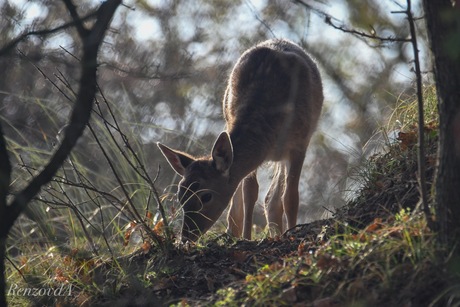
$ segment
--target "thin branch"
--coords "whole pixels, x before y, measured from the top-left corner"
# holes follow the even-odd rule
[[[274,38],[276,38],[276,35],[266,21],[262,19],[256,11],[256,9],[250,0],[246,0],[245,3],[246,5],[253,14],[256,19],[269,31]]]
[[[102,4],[97,11],[98,18],[95,24],[85,37],[81,37],[83,44],[83,54],[81,63],[82,71],[80,81],[80,85],[76,101],[69,124],[65,131],[65,135],[59,147],[43,170],[29,183],[27,187],[15,196],[5,215],[1,233],[8,233],[17,218],[24,210],[31,199],[38,193],[42,186],[50,181],[67,157],[79,138],[82,134],[85,127],[89,120],[96,91],[97,54],[105,32],[108,27],[112,17],[122,0],[108,0]]]
[[[60,192],[67,201],[68,207],[69,208],[74,212],[75,216],[80,224],[81,228],[84,233],[85,236],[89,243],[94,254],[98,256],[99,255],[97,247],[92,238],[85,226],[84,220],[92,227],[98,231],[101,231],[91,223],[88,220],[81,212],[78,208],[74,203],[73,201],[65,191],[65,190],[61,184],[58,184],[58,188],[59,187],[61,191]]]
[[[311,5],[306,3],[301,0],[292,0],[293,2],[298,4],[302,6],[308,10],[314,13],[322,18],[329,18],[334,20],[339,21],[338,19],[317,8],[316,8]]]
[[[358,37],[362,38],[362,37],[370,39],[378,40],[382,42],[411,42],[411,40],[402,38],[393,37],[389,36],[390,37],[384,37],[378,36],[374,34],[370,34],[352,29],[350,29],[344,26],[340,26],[334,23],[333,20],[337,22],[342,22],[325,12],[318,9],[306,3],[301,0],[293,0],[293,2],[297,3],[303,6],[308,10],[313,12],[324,19],[325,23],[331,26],[335,29],[339,30],[346,33],[352,34]]]
[[[22,50],[18,49],[18,53],[29,61],[38,71],[43,77],[44,79],[52,84],[68,101],[73,102],[73,100],[50,78],[48,76],[39,66],[32,61],[31,61],[27,55],[22,52]]]
[[[14,49],[19,43],[25,39],[30,36],[34,36],[45,37],[55,33],[72,27],[76,25],[76,21],[71,21],[55,28],[49,29],[37,30],[23,33],[16,38],[11,41],[6,45],[0,49],[0,56],[4,56]],[[95,17],[97,12],[93,12],[79,19],[80,22],[82,22]]]
[[[126,208],[130,208],[130,214],[136,218],[139,224],[140,224],[147,230],[151,229],[147,225],[145,221],[139,213],[134,204],[119,174],[118,173],[117,169],[103,146],[100,141],[91,125],[88,125],[89,130],[95,139],[97,144],[106,160],[112,173],[115,177],[115,178],[118,183],[120,188],[124,195],[129,206]],[[148,230],[148,233],[152,239],[156,242],[158,246],[161,246],[162,241],[160,237],[153,232]]]
[[[77,12],[76,9],[75,5],[73,4],[71,0],[63,0],[64,3],[72,18],[75,23],[75,26],[80,36],[80,37],[84,37],[89,34],[89,30],[85,28],[80,17]]]
[[[342,31],[346,33],[348,33],[361,37],[378,40],[382,42],[411,42],[411,39],[399,38],[390,36],[386,37],[381,37],[374,34],[367,34],[367,33],[351,29],[348,29],[342,26],[335,25],[332,21],[331,19],[326,17],[325,19],[325,23],[331,26],[335,29],[341,30]]]
[[[166,214],[157,190],[155,186],[156,179],[152,180],[144,165],[130,144],[127,137],[122,131],[119,125],[115,115],[102,90],[99,87],[99,91],[114,123],[113,125],[108,122],[102,115],[99,103],[98,104],[96,100],[96,106],[98,107],[101,118],[106,126],[108,131],[117,147],[118,147],[120,152],[128,163],[130,164],[131,168],[135,170],[137,174],[147,181],[149,185],[155,196],[162,219],[165,226],[166,232],[166,236],[168,239],[172,237],[170,230],[169,225]],[[131,155],[135,160],[138,166],[137,168],[127,156],[122,148],[120,148],[118,142],[116,142],[115,138],[111,131],[108,127],[109,124],[121,137],[125,146],[131,154]],[[159,174],[160,168],[158,170],[157,177]]]
[[[17,267],[15,263],[7,256],[5,256],[5,259],[8,260],[8,261],[14,268],[17,272],[22,278],[24,281],[24,282],[28,283],[28,281],[24,275],[19,267]]]
[[[417,38],[414,20],[411,10],[411,1],[407,0],[407,9],[405,13],[407,16],[410,30],[411,40],[411,44],[413,48],[416,79],[418,110],[418,163],[419,187],[421,195],[421,199],[424,213],[429,227],[433,230],[434,223],[428,202],[428,195],[426,183],[426,175],[424,129],[424,117],[423,100],[422,79],[420,67],[419,52],[417,42]]]

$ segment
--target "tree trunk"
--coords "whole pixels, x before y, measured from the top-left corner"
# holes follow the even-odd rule
[[[460,4],[446,0],[435,1],[431,0],[424,0],[425,17],[433,56],[434,70],[438,98],[439,124],[439,140],[438,167],[436,177],[436,213],[440,228],[439,238],[443,243],[447,243],[453,246],[459,241],[460,235],[460,116]]]
[[[0,237],[0,274],[1,272],[0,279],[0,306],[7,306],[6,294],[6,290],[5,269],[5,265],[4,260],[6,256],[6,239],[7,238],[2,235]]]

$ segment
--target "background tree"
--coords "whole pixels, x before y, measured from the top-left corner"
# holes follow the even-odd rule
[[[460,236],[460,108],[460,5],[454,1],[434,1],[424,0],[425,17],[430,41],[430,46],[434,59],[434,73],[438,98],[439,122],[439,143],[438,166],[436,178],[436,209],[437,217],[440,227],[440,238],[445,243],[451,243],[459,254],[458,244]]]

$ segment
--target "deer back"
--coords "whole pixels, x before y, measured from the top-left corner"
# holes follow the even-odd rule
[[[235,151],[245,150],[251,153],[237,153],[243,157],[258,151],[262,153],[257,162],[267,160],[282,160],[290,150],[297,148],[305,148],[314,130],[320,115],[323,99],[321,79],[316,65],[306,53],[298,46],[286,40],[269,40],[246,51],[240,58],[231,73],[223,102],[224,117],[227,123],[227,130],[230,134]]]

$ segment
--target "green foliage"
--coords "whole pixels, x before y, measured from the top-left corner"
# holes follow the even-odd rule
[[[234,288],[227,288],[216,293],[222,299],[215,304],[222,304],[229,296],[234,297],[235,289],[238,289],[239,297],[236,302],[237,305],[267,305],[288,306],[299,301],[315,302],[325,299],[338,302],[342,306],[356,306],[360,304],[383,306],[408,302],[424,302],[420,294],[435,297],[439,290],[429,290],[432,284],[437,283],[442,277],[435,253],[436,247],[432,234],[427,228],[422,216],[402,210],[394,217],[384,221],[377,219],[363,230],[357,231],[346,225],[344,232],[333,235],[325,242],[304,242],[298,246],[296,255],[284,257],[278,262],[261,266],[255,274],[247,275],[244,283]],[[426,280],[429,275],[439,280]],[[419,291],[430,291],[424,294]]]
[[[418,109],[415,94],[404,94],[404,93],[397,97],[397,102],[389,119],[387,124],[386,131],[400,131],[405,132],[408,130],[412,130],[414,126],[418,125]],[[423,88],[424,108],[424,113],[425,125],[431,125],[438,122],[439,118],[437,107],[437,102],[436,89],[434,85],[427,85]]]
[[[236,291],[232,288],[228,288],[224,289],[220,289],[215,293],[219,296],[223,298],[222,299],[216,302],[215,305],[216,307],[231,306],[240,306],[236,300],[235,299],[236,295]]]
[[[433,289],[445,289],[436,299],[441,302],[447,297],[455,297],[458,287],[445,288],[440,265],[434,257],[435,245],[422,217],[410,210],[399,210],[394,217],[364,220],[357,224],[338,222],[331,237],[325,227],[316,241],[307,239],[296,247],[298,252],[279,256],[277,261],[259,261],[262,251],[227,251],[238,241],[216,236],[224,231],[222,227],[199,241],[197,246],[173,247],[170,229],[179,223],[179,208],[175,208],[170,192],[156,194],[155,185],[171,187],[172,172],[165,167],[158,173],[158,154],[151,146],[152,140],[166,140],[201,154],[211,144],[216,132],[222,127],[220,105],[228,69],[242,50],[265,38],[277,35],[300,41],[320,63],[329,86],[338,92],[325,107],[319,141],[324,149],[316,149],[315,156],[320,158],[311,169],[312,205],[323,206],[326,186],[337,186],[334,177],[342,177],[343,171],[332,176],[331,161],[337,162],[337,169],[346,169],[354,163],[325,137],[325,132],[354,136],[346,146],[361,149],[381,118],[368,120],[372,110],[380,110],[382,105],[394,103],[381,92],[394,92],[394,83],[388,75],[401,63],[407,63],[401,43],[390,44],[384,52],[377,47],[360,53],[365,47],[362,41],[347,36],[324,40],[327,30],[322,23],[311,31],[305,24],[317,25],[322,19],[290,2],[275,1],[257,8],[247,1],[228,2],[216,1],[176,1],[152,4],[147,1],[135,1],[135,9],[121,9],[100,56],[99,78],[101,89],[89,128],[72,155],[52,182],[44,188],[11,232],[8,243],[7,281],[21,286],[56,287],[64,283],[75,286],[75,295],[62,302],[31,300],[34,304],[46,305],[68,303],[75,305],[108,302],[136,305],[138,297],[148,297],[150,303],[179,301],[178,306],[195,305],[195,298],[173,297],[182,276],[180,270],[193,270],[202,256],[217,254],[221,258],[228,257],[227,266],[254,261],[257,268],[238,271],[244,277],[216,289],[211,277],[205,286],[215,305],[227,306],[252,305],[284,305],[330,299],[355,306],[388,303],[381,300],[392,296],[395,304],[423,302],[425,295],[431,299]],[[78,47],[71,30],[61,36],[30,40],[20,45],[22,52],[0,59],[7,77],[0,81],[1,117],[14,170],[11,192],[19,191],[50,157],[73,103],[77,53]],[[412,177],[398,176],[403,168],[415,165],[409,150],[391,150],[385,159],[371,158],[359,181],[364,187],[357,198],[373,207],[381,204],[371,195],[396,194],[386,186],[389,177],[396,178],[395,185],[406,189],[405,183],[414,181]],[[376,2],[357,3],[350,1],[350,23],[371,32],[405,35],[406,31]],[[4,5],[5,18],[0,19],[2,44],[29,27],[22,19],[26,9],[10,5],[7,0]],[[394,112],[389,130],[410,133],[416,117],[412,99],[404,98]],[[64,14],[62,3],[52,1],[37,5],[46,7],[31,27],[51,28],[61,23]],[[137,38],[139,26],[127,21],[148,19],[158,25],[157,37]],[[436,120],[435,99],[427,99],[427,124]],[[249,7],[252,25],[237,18],[245,7]],[[281,244],[287,238],[272,240],[266,233],[258,232],[257,239]],[[24,296],[9,296],[10,304],[26,305]],[[340,107],[340,121],[333,111],[342,99],[350,104]],[[165,204],[165,221],[157,209],[161,203]],[[82,4],[77,10],[84,13],[91,4]],[[432,86],[425,93],[425,98],[434,96]],[[409,197],[413,202],[416,191],[411,187]],[[436,129],[430,129],[431,140],[436,139]],[[236,24],[241,31],[238,37],[233,36]],[[383,201],[395,203],[398,210],[401,199]],[[423,294],[419,297],[409,297],[411,293]],[[184,259],[189,267],[179,266]],[[198,274],[192,280],[201,280]]]
[[[173,239],[166,233],[165,223],[159,222],[153,181],[144,171],[148,162],[140,149],[142,145],[136,136],[136,125],[122,119],[126,110],[116,109],[101,95],[97,108],[92,120],[90,133],[84,136],[84,144],[92,148],[91,152],[77,150],[56,177],[34,202],[34,209],[13,229],[9,244],[9,255],[14,261],[7,266],[7,278],[10,284],[54,288],[64,283],[74,286],[76,295],[63,301],[69,303],[128,300],[133,293],[150,293],[153,301],[162,300],[151,293],[159,293],[174,286],[181,277],[181,260],[197,263],[198,257],[218,253],[239,263],[246,261],[248,254],[254,253],[256,271],[248,271],[242,280],[215,289],[212,280],[208,280],[212,304],[219,306],[264,305],[288,306],[298,302],[338,302],[345,306],[358,306],[412,303],[416,304],[425,300],[440,301],[455,295],[456,287],[447,287],[450,277],[441,276],[442,266],[436,257],[437,247],[423,217],[414,210],[415,196],[410,196],[410,205],[401,207],[392,214],[372,212],[369,219],[363,218],[360,223],[337,220],[332,226],[322,226],[314,241],[306,237],[295,248],[295,252],[286,253],[273,262],[257,261],[259,252],[251,250],[228,252],[227,248],[239,242],[221,235],[224,231],[224,224],[200,239],[196,246],[175,247],[163,244]],[[371,211],[373,202],[380,204],[395,201],[388,197],[400,189],[389,189],[386,185],[389,179],[407,195],[407,182],[415,182],[406,175],[414,173],[414,142],[400,138],[385,154],[371,157],[364,172],[363,186],[354,206],[363,201]],[[49,156],[49,152],[33,146],[16,143],[10,139],[10,154],[17,162],[15,187],[19,188]],[[411,105],[400,106],[407,134],[412,133],[410,119]],[[194,306],[194,300],[184,296],[173,300],[180,300],[175,306]],[[167,222],[174,222],[178,214],[171,205]],[[262,231],[257,231],[257,237],[260,242],[272,240]],[[11,303],[23,303],[24,297],[14,296],[9,298]],[[157,200],[169,203],[173,195],[165,194]],[[349,205],[346,210],[357,217],[356,207]],[[102,158],[95,164],[89,164],[95,157]],[[435,136],[428,138],[428,144],[434,144]],[[274,239],[282,242],[290,238]],[[47,135],[45,143],[52,142]],[[170,295],[161,298],[170,301]],[[129,259],[120,255],[130,255]]]
[[[458,276],[454,273],[444,275],[445,263],[439,257],[440,249],[431,230],[427,226],[425,217],[416,206],[419,196],[416,176],[416,103],[413,97],[400,103],[392,117],[394,124],[388,130],[399,129],[399,138],[389,142],[386,152],[372,156],[355,176],[362,184],[355,198],[336,214],[335,224],[328,229],[323,226],[315,241],[307,239],[297,246],[297,254],[287,256],[274,263],[261,265],[256,273],[247,276],[244,283],[233,288],[239,291],[238,305],[271,305],[288,306],[296,302],[335,304],[342,306],[382,306],[411,304],[436,306],[450,299],[458,303]],[[437,139],[437,120],[435,91],[433,85],[425,89],[426,129],[427,177],[430,185],[433,176]]]
[[[43,188],[14,226],[9,236],[7,253],[10,261],[6,269],[8,284],[21,287],[55,288],[63,284],[71,285],[85,296],[118,294],[128,278],[122,266],[117,265],[119,256],[139,250],[145,253],[157,248],[166,253],[171,247],[172,237],[169,222],[174,221],[173,207],[161,215],[158,208],[169,201],[166,193],[161,199],[151,176],[153,166],[148,169],[148,159],[143,153],[136,125],[123,119],[130,117],[126,109],[121,109],[108,100],[100,89],[92,119],[86,132],[72,154],[49,184]],[[48,107],[40,98],[27,100],[35,108],[46,116],[42,121],[54,135],[38,127],[26,133],[5,119],[5,124],[10,131],[7,140],[11,163],[14,167],[10,191],[14,193],[23,188],[49,159],[52,151],[60,139],[63,128],[58,133],[59,111]],[[114,265],[111,271],[111,284],[97,282],[97,268],[108,261]],[[54,85],[57,89],[61,86],[70,92],[74,92],[71,84],[62,82]],[[25,298],[12,295],[10,299],[12,304]],[[46,298],[29,297],[35,304]]]

